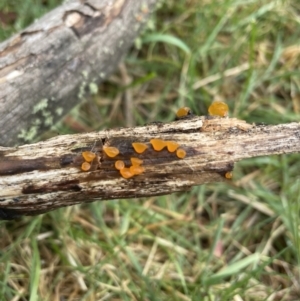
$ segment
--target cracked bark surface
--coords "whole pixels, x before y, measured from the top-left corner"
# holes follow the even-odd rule
[[[300,123],[295,123],[265,126],[265,125],[256,126],[234,118],[223,118],[202,116],[184,119],[165,124],[161,123],[152,124],[141,127],[114,129],[82,134],[58,136],[43,142],[15,147],[0,147],[0,217],[6,219],[17,217],[21,215],[33,215],[43,213],[61,207],[98,200],[143,197],[168,194],[188,190],[193,186],[206,183],[224,181],[226,172],[232,171],[235,162],[252,157],[300,152]],[[143,174],[127,179],[122,178],[113,165],[116,160],[124,160],[128,167],[132,156],[142,159],[145,170]],[[177,141],[187,154],[184,159],[180,159],[165,149],[159,152],[153,150],[149,143],[152,138]],[[80,167],[83,161],[82,152],[90,149],[97,154],[98,158],[97,164],[88,172],[83,172]],[[114,158],[109,158],[103,151],[103,146],[114,146],[120,150],[120,154]],[[137,154],[132,147],[132,142],[144,142],[150,147],[142,154]]]
[[[116,67],[133,42],[149,16],[156,0],[145,0],[141,2],[130,0],[72,0],[58,7],[15,36],[0,44],[0,146],[12,146],[27,143],[49,128],[83,99],[86,93],[93,93],[99,83],[109,75]]]

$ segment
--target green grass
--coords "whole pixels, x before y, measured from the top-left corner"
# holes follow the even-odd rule
[[[300,300],[299,277],[300,247],[299,225],[300,201],[299,154],[247,159],[236,164],[233,181],[195,187],[189,192],[153,198],[109,201],[65,208],[37,217],[26,217],[19,221],[0,222],[0,300],[11,300],[203,300],[207,301],[296,300]],[[214,98],[227,101],[232,116],[252,122],[271,124],[299,121],[300,103],[300,48],[299,1],[244,0],[170,1],[161,1],[161,6],[124,61],[123,74],[119,70],[99,87],[99,95],[89,99],[69,114],[54,130],[60,134],[79,132],[158,121],[173,121],[176,110],[183,105],[191,107],[195,114],[204,115]],[[0,39],[4,39],[56,5],[58,1],[16,1],[0,2],[0,10],[16,12],[17,20],[0,29]],[[135,109],[126,113],[124,98]],[[124,79],[124,71],[130,79],[130,85]]]

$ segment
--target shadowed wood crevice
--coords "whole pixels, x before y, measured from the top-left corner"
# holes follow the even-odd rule
[[[0,142],[2,146],[13,146],[31,142],[51,127],[75,106],[83,100],[86,95],[97,93],[97,85],[113,72],[147,21],[155,4],[156,0],[146,0],[139,2],[132,0],[71,0],[64,3],[35,22],[27,28],[0,44]]]
[[[223,118],[202,116],[184,119],[165,124],[157,123],[146,125],[142,127],[114,129],[82,134],[59,136],[40,143],[10,148],[0,147],[0,207],[2,218],[18,215],[33,215],[49,211],[60,207],[100,200],[154,196],[189,190],[192,186],[207,183],[224,181],[226,172],[232,171],[235,162],[247,158],[277,154],[300,152],[300,123],[293,123],[280,125],[260,126],[252,125],[234,118]],[[137,157],[143,160],[143,166],[146,172],[128,179],[122,178],[119,171],[115,169],[114,164],[116,160],[123,160],[128,167],[131,157]],[[186,152],[186,157],[182,159],[164,149],[159,152],[154,150],[148,141],[154,138],[158,138],[168,141],[176,141]],[[81,165],[84,161],[81,153],[86,150],[93,151],[96,155],[95,163],[89,172],[81,171]],[[109,158],[103,150],[103,146],[113,146],[118,148],[120,152],[115,158]],[[143,142],[149,146],[143,154],[137,154],[132,147],[132,142]]]

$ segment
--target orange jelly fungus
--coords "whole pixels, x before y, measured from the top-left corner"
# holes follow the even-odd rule
[[[174,152],[178,149],[179,145],[179,144],[174,141],[167,141],[166,144],[167,144],[167,148],[169,152]]]
[[[135,175],[138,175],[144,172],[145,170],[145,168],[141,166],[132,166],[129,168],[131,173]]]
[[[119,150],[115,147],[103,147],[104,152],[105,152],[108,157],[112,157],[112,158],[118,155],[119,154]]]
[[[226,172],[225,177],[227,179],[232,179],[233,175],[232,172]]]
[[[215,101],[210,105],[208,109],[209,115],[225,117],[226,116],[228,116],[228,110],[229,112],[228,106],[227,104],[221,101]]]
[[[131,157],[131,159],[130,159],[133,166],[138,166],[142,164],[143,162],[144,161],[140,159],[135,157]]]
[[[135,151],[140,154],[144,152],[148,147],[146,144],[142,143],[135,142],[133,143],[132,144],[132,145]]]
[[[177,157],[182,159],[185,158],[186,154],[186,152],[182,149],[178,149],[176,152]]]
[[[134,175],[130,170],[129,168],[124,168],[120,170],[120,175],[121,173],[122,177],[128,179],[126,178],[130,178],[134,176]]]
[[[82,155],[86,162],[90,162],[94,160],[93,159],[96,157],[95,153],[94,153],[90,151],[85,151],[81,153],[83,154]]]
[[[190,114],[191,114],[191,109],[188,107],[183,107],[179,109],[176,114],[177,117],[180,118],[184,117]]]
[[[167,145],[166,142],[160,139],[151,139],[150,142],[153,147],[155,151],[160,151]]]
[[[124,162],[121,160],[117,160],[115,163],[115,168],[118,170],[120,170],[124,168],[125,166]]]
[[[84,171],[89,171],[91,167],[91,164],[87,162],[83,162],[81,166],[81,169]]]

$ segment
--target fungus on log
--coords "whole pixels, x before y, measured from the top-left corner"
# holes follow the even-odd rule
[[[0,44],[0,142],[1,146],[13,146],[31,142],[53,125],[83,99],[86,93],[97,93],[98,84],[110,74],[117,66],[123,56],[131,45],[148,18],[156,1],[152,0],[137,1],[133,0],[74,0],[68,1],[44,16],[26,29]]]
[[[141,197],[168,194],[187,190],[196,185],[226,180],[233,169],[234,163],[245,158],[277,154],[300,152],[300,123],[294,123],[278,125],[252,125],[234,118],[208,117],[203,116],[184,119],[165,124],[151,124],[140,127],[115,129],[89,133],[59,136],[43,142],[15,147],[0,147],[0,218],[12,218],[23,215],[33,215],[43,213],[60,207],[99,200]],[[187,154],[182,160],[178,158],[175,152],[169,152],[167,148],[157,152],[150,145],[150,139],[158,138],[167,141],[175,141]],[[144,170],[141,174],[132,175],[126,179],[115,167],[115,162],[119,160],[123,161],[127,170],[131,164],[132,157],[140,159]],[[81,154],[86,151],[94,151],[95,159],[91,163],[94,167],[87,171],[82,171],[81,166],[85,159]],[[102,148],[107,146],[117,148],[120,152],[113,158],[107,156]],[[150,146],[143,152],[137,153],[132,145],[133,142],[143,143]]]

